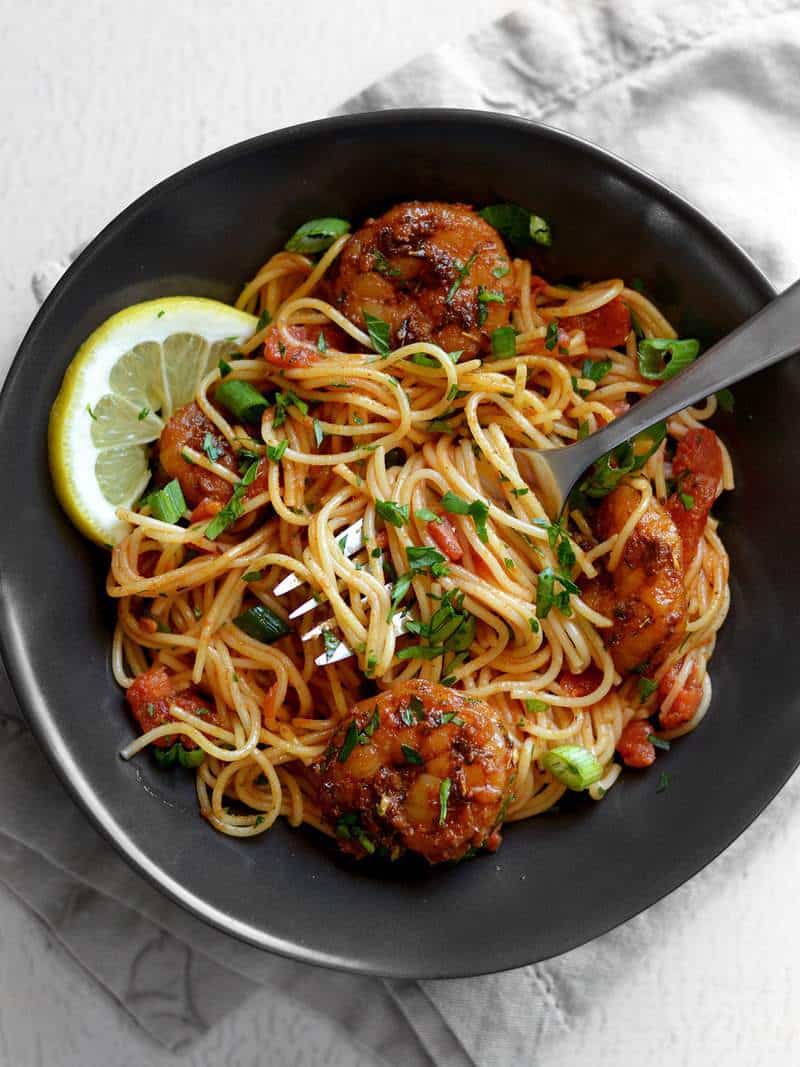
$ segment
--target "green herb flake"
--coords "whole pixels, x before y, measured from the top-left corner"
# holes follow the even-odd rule
[[[325,434],[322,429],[321,424],[318,418],[313,418],[313,432],[316,445],[318,449],[324,440]]]
[[[668,772],[662,772],[659,779],[656,789],[656,793],[661,793],[667,790],[672,783],[672,774]]]
[[[645,702],[658,688],[658,682],[642,675],[638,680],[638,691],[640,704]]]
[[[280,462],[288,446],[288,439],[284,439],[276,444],[268,445],[266,451],[267,457],[274,462]]]
[[[545,339],[545,348],[550,351],[554,350],[558,342],[558,334],[559,330],[558,321],[554,319],[548,324]]]
[[[139,412],[137,417],[138,421],[142,421],[147,418],[150,412],[149,407],[143,407]]]
[[[442,523],[442,518],[437,513],[427,508],[421,508],[415,512],[415,518],[421,522],[430,523]]]
[[[292,252],[315,254],[326,250],[340,237],[349,232],[350,228],[349,222],[340,218],[325,217],[310,220],[300,226],[286,243],[285,250]]]
[[[546,702],[534,698],[524,699],[524,704],[527,714],[539,714],[547,712],[549,710],[549,706]]]
[[[440,805],[439,824],[441,826],[445,825],[447,814],[449,798],[452,784],[450,778],[446,778],[441,781],[439,789],[439,801]]]
[[[414,765],[422,765],[424,761],[420,753],[413,747],[405,744],[401,744],[401,751],[407,763]]]
[[[357,744],[359,731],[355,720],[352,720],[348,727],[343,744],[340,748],[338,756],[338,761],[343,764],[348,758]]]
[[[218,364],[218,369],[220,374],[223,378],[230,374],[232,369],[231,365],[227,361],[220,357]]]
[[[654,734],[649,734],[647,739],[655,748],[666,751],[669,751],[671,747],[670,741],[661,738]]]
[[[363,311],[364,319],[371,342],[375,351],[382,355],[387,355],[390,351],[390,328],[388,323],[378,317],[372,315],[364,309]]]
[[[263,575],[263,570],[255,570],[253,571],[248,571],[242,575],[242,580],[247,583],[262,581]]]
[[[217,440],[211,432],[206,432],[203,439],[202,446],[202,450],[211,462],[216,462],[221,453],[221,449]]]
[[[456,276],[445,298],[445,303],[449,304],[452,303],[456,293],[465,279],[468,275],[478,255],[476,250],[464,264],[458,266]]]
[[[399,528],[408,523],[409,519],[409,505],[401,505],[391,501],[376,500],[375,505],[376,513],[387,522],[394,526]]]

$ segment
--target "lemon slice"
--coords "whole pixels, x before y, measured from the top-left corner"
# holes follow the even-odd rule
[[[113,315],[88,337],[71,362],[51,412],[49,426],[49,460],[56,491],[65,510],[77,527],[92,540],[107,546],[117,544],[128,532],[130,526],[116,515],[117,508],[129,507],[137,501],[149,482],[149,449],[174,411],[191,400],[201,379],[256,330],[256,318],[217,301],[190,297],[171,297],[138,304]]]

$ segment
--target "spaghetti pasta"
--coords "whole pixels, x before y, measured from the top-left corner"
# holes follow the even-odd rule
[[[521,450],[558,447],[593,432],[659,384],[641,373],[636,337],[676,338],[675,330],[646,296],[615,278],[570,289],[535,276],[529,259],[508,257],[501,237],[471,211],[452,209],[443,238],[430,225],[425,239],[448,249],[434,276],[423,275],[407,244],[402,205],[355,235],[337,237],[320,256],[282,251],[270,257],[244,288],[235,306],[260,316],[259,327],[226,367],[212,369],[199,384],[193,404],[216,447],[186,446],[181,461],[220,483],[219,493],[188,500],[187,516],[177,524],[160,521],[147,502],[121,513],[131,532],[113,551],[107,591],[119,604],[112,659],[115,678],[126,690],[163,667],[167,690],[130,702],[144,732],[122,752],[128,759],[146,747],[200,753],[195,771],[199,811],[219,831],[242,838],[263,833],[281,816],[339,837],[358,856],[374,851],[381,834],[325,803],[320,784],[328,765],[348,763],[346,730],[355,722],[359,758],[375,750],[386,724],[380,694],[405,693],[405,711],[445,688],[491,713],[510,750],[500,815],[482,828],[480,842],[497,847],[488,830],[552,809],[569,786],[542,763],[546,753],[576,746],[592,755],[598,770],[585,787],[599,801],[621,773],[615,754],[629,723],[653,719],[651,734],[662,747],[700,723],[711,698],[708,663],[729,606],[728,559],[709,508],[720,488],[733,489],[731,461],[718,439],[719,477],[686,463],[676,485],[676,447],[689,453],[717,406],[714,398],[669,420],[664,437],[639,470],[609,467],[611,484],[574,502],[560,521],[547,514]],[[652,584],[664,580],[665,558],[678,576],[670,618],[648,618],[664,635],[632,671],[619,669],[630,634],[619,610],[655,612]],[[249,383],[268,402],[256,426],[229,413],[215,398],[222,379]],[[469,790],[454,776],[439,775],[432,804],[443,827],[469,801]],[[241,623],[244,614],[260,607],[283,636],[268,642]],[[341,535],[361,520],[363,548],[345,553]],[[680,508],[700,527],[690,559],[680,533],[687,525]],[[456,258],[465,216],[476,253]],[[314,661],[342,642],[354,655],[321,665]],[[273,590],[289,573],[303,585],[282,598]],[[233,517],[213,537],[210,523],[233,501]],[[388,235],[379,259],[365,261],[383,226]],[[290,615],[312,595],[319,607],[292,621]],[[496,331],[512,330],[513,351],[502,349]],[[460,300],[473,317],[449,315]],[[302,637],[324,620],[321,634],[305,642]],[[452,632],[436,637],[441,613]],[[198,697],[192,707],[178,699],[188,691]]]

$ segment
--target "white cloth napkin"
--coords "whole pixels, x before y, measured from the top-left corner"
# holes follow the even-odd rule
[[[800,783],[797,777],[759,820],[759,833],[751,834],[676,894],[618,930],[556,960],[504,974],[469,980],[397,983],[333,974],[262,953],[216,932],[168,901],[127,867],[72,804],[41,755],[0,676],[0,879],[35,911],[80,963],[162,1044],[179,1050],[260,986],[295,1009],[300,1027],[309,1009],[329,1015],[378,1064],[525,1064],[577,1023],[614,983],[643,966],[658,967],[666,938],[691,937],[710,898],[724,899],[728,881],[743,876],[794,818]],[[587,137],[653,172],[690,198],[743,244],[780,288],[800,273],[800,214],[795,210],[800,118],[800,0],[675,0],[667,6],[659,0],[539,0],[459,43],[446,44],[375,85],[339,110],[348,111],[416,105],[452,105],[504,111],[543,120]],[[46,264],[34,279],[34,292],[42,301],[67,263]],[[325,1064],[347,1063],[346,1054],[327,1049]]]

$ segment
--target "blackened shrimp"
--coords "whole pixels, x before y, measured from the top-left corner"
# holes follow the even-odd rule
[[[417,679],[397,684],[393,689],[357,704],[339,727],[327,751],[316,763],[322,812],[335,831],[341,848],[361,858],[378,850],[394,858],[407,849],[421,854],[431,863],[460,859],[473,847],[497,848],[504,804],[509,796],[515,759],[511,741],[500,714],[487,704],[443,686]]]
[[[205,697],[194,687],[179,689],[175,686],[173,678],[164,666],[153,666],[136,678],[127,690],[126,697],[132,714],[143,733],[157,727],[175,721],[169,710],[174,703],[188,713],[204,716],[204,720],[218,726],[222,725],[211,701]],[[176,741],[175,735],[155,739],[153,746],[160,748],[168,748]],[[182,733],[178,738],[185,749],[190,750],[197,747],[194,741]]]
[[[651,668],[658,665],[682,640],[686,625],[686,601],[681,538],[675,525],[663,506],[653,497],[627,540],[618,565],[612,573],[603,568],[598,577],[585,584],[582,596],[590,606],[613,620],[613,626],[601,632],[619,674],[625,675],[635,668]],[[640,502],[640,492],[623,484],[609,494],[600,505],[595,522],[597,536],[603,541],[620,532]]]
[[[163,472],[170,478],[177,478],[187,503],[194,507],[204,500],[223,502],[229,498],[232,492],[232,485],[223,478],[186,459],[183,450],[188,447],[202,454],[204,450],[204,443],[211,441],[216,462],[236,473],[237,467],[234,453],[227,441],[196,404],[191,403],[175,411],[162,431],[159,442],[159,456]]]
[[[489,347],[491,331],[508,324],[516,295],[509,257],[500,234],[467,205],[414,201],[397,205],[378,218],[368,222],[351,237],[340,255],[332,281],[333,301],[355,324],[365,328],[365,311],[389,324],[392,344],[398,346],[417,341],[434,342],[447,351],[463,350],[466,359]]]

